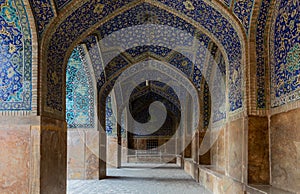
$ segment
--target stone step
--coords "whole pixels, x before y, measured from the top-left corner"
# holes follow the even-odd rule
[[[297,194],[292,192],[291,192],[276,188],[269,185],[248,185],[247,184],[246,189],[247,194]]]

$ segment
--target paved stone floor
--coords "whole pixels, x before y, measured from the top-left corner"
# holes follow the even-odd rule
[[[161,165],[141,164],[127,164],[119,169],[108,169],[108,178],[103,180],[68,180],[68,194],[170,194],[211,194],[203,188],[181,169],[179,169],[176,165],[172,164]]]

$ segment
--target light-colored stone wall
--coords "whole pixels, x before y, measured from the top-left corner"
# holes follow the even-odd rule
[[[273,115],[270,119],[271,149],[271,184],[276,187],[295,192],[300,192],[300,118],[299,120],[300,112],[300,108],[295,110],[275,115]]]
[[[99,165],[99,131],[92,129],[72,129],[74,130],[68,129],[68,152],[67,150],[68,157],[67,161],[68,169],[68,179],[99,179],[99,169],[98,171]]]
[[[40,117],[32,116],[25,117],[0,117],[0,142],[1,146],[0,153],[0,193],[32,193],[39,192],[40,178],[39,168],[40,166],[40,139],[41,135],[40,130]]]
[[[10,192],[19,193],[29,193],[29,183],[30,169],[29,167],[31,151],[30,125],[8,126],[2,125],[0,131],[0,141],[1,147],[0,156],[0,193],[6,193]]]

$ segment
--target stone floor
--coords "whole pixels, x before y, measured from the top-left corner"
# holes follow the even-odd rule
[[[72,180],[68,181],[68,189],[67,193],[72,194],[144,194],[206,194],[211,194],[203,188],[188,175],[184,171],[173,164],[158,165],[150,164],[126,164],[128,165],[123,165],[123,167],[119,169],[108,169],[108,178],[103,180]]]

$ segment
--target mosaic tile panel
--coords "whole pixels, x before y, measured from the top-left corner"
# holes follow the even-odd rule
[[[112,104],[112,100],[110,94],[106,99],[106,132],[108,136],[113,136],[117,134],[116,125],[116,119],[113,112]]]
[[[98,21],[105,17],[116,9],[125,5],[129,2],[128,0],[120,1],[115,1],[116,4],[112,5],[110,1],[106,2],[103,10],[98,9],[100,5],[97,0],[89,0],[76,10],[70,15],[60,24],[55,32],[51,38],[49,36],[50,43],[48,48],[47,64],[52,64],[47,66],[47,84],[46,105],[48,109],[52,109],[52,111],[56,111],[61,112],[63,109],[63,103],[62,99],[63,97],[62,90],[63,64],[62,64],[66,52],[75,39]],[[55,93],[51,92],[53,91],[58,91]],[[95,18],[92,20],[89,18]]]
[[[69,59],[66,72],[66,117],[67,123],[69,128],[94,128],[95,124],[95,111],[94,107],[95,103],[94,94],[94,88],[92,80],[92,76],[89,69],[87,61],[86,61],[83,49],[81,46],[77,46],[72,53]]]
[[[273,30],[271,33],[270,47],[271,63],[271,107],[277,107],[287,103],[293,101],[300,99],[300,27],[300,11],[299,9],[300,5],[300,1],[288,0],[282,0],[277,2],[275,10],[277,10],[272,26]]]
[[[125,67],[129,65],[129,63],[125,57],[121,55],[119,55],[113,59],[105,68],[105,70],[106,78],[109,79],[117,72]]]
[[[98,83],[98,82],[105,81],[104,79],[102,81],[102,77],[104,78],[104,74],[103,69],[102,60],[100,52],[98,45],[98,41],[96,36],[93,35],[88,37],[82,42],[86,45],[88,51],[87,55],[88,54],[91,60],[92,65],[94,70],[94,73],[96,77],[97,82],[98,85],[100,84],[101,86],[101,83]]]
[[[165,61],[169,64],[175,67],[185,74],[187,78],[191,78],[193,74],[193,70],[194,64],[190,60],[189,58],[193,58],[194,57],[190,55],[188,59],[187,57],[182,54],[167,48],[158,46],[153,46],[153,45],[148,48],[152,48],[155,55],[156,54],[160,52],[156,50],[168,50],[168,53],[173,53],[169,55],[166,55],[161,53],[159,54],[165,56],[158,59]],[[116,57],[105,67],[106,71],[107,79],[119,73],[127,66],[131,64],[121,55],[120,55]],[[124,52],[129,53],[134,53],[135,58],[141,58],[140,54],[141,55],[149,53],[148,52],[152,53],[152,51],[150,50],[142,50],[147,53],[143,53],[140,51],[135,51],[139,49],[135,47],[127,50]]]
[[[121,7],[128,3],[127,1],[118,1],[114,4],[110,3],[100,4],[95,4],[96,0],[87,1],[80,9],[74,11],[74,14],[68,16],[64,22],[62,22],[50,40],[49,53],[47,57],[47,64],[53,64],[48,66],[47,85],[48,92],[46,101],[47,106],[59,111],[62,111],[62,101],[60,101],[62,94],[50,94],[54,90],[58,91],[61,86],[61,64],[65,52],[70,45],[74,40],[77,37],[102,18],[116,9]],[[161,0],[161,2],[172,8],[180,11],[189,16],[213,34],[222,44],[227,52],[229,61],[231,62],[229,72],[230,84],[229,93],[230,110],[234,111],[242,107],[242,89],[241,46],[238,36],[231,23],[224,18],[219,12],[202,1],[201,0],[196,2],[191,6],[187,6],[180,1],[175,0],[171,1],[167,1]],[[179,18],[175,19],[176,17],[170,14],[172,19],[167,25],[177,26],[193,34],[195,30],[186,28],[186,26],[179,22]],[[144,18],[144,22],[156,21],[155,17],[150,17],[150,20]],[[136,20],[127,22],[128,26],[134,25]],[[107,34],[111,33],[113,29],[106,30]],[[92,16],[96,20],[89,20]],[[155,8],[151,8],[151,12]],[[160,13],[165,12],[160,10]],[[149,18],[147,15],[147,17],[143,16],[145,18]],[[80,22],[73,22],[75,21],[82,21]]]
[[[133,49],[128,49],[126,52],[132,57],[136,57],[142,54],[147,52],[152,53],[159,56],[164,57],[166,57],[172,50],[172,49],[164,47],[152,45],[143,45],[145,46],[140,46],[132,48]]]
[[[210,39],[204,34],[199,34],[196,36],[199,41],[199,42],[201,45],[197,50],[196,52],[195,65],[194,64],[193,79],[192,77],[193,83],[194,83],[196,88],[200,89],[201,88],[202,74],[203,69],[205,65],[205,61],[207,53],[208,43],[209,45]]]
[[[101,87],[105,84],[106,80],[105,82],[106,79],[105,74],[106,73],[102,72],[99,79],[98,79],[97,83],[97,87],[98,89],[103,88]]]
[[[209,87],[207,83],[207,82],[204,83],[203,94],[203,100],[202,104],[203,108],[203,125],[205,128],[209,126],[211,113],[210,106],[211,108],[210,102],[211,104],[210,97],[210,92]]]
[[[33,14],[35,18],[36,24],[37,22],[37,27],[38,35],[41,36],[41,35],[46,28],[50,23],[52,19],[55,15],[53,9],[53,7],[50,0],[29,0],[30,3],[32,8]]]
[[[27,13],[24,5],[21,0],[1,0],[0,3],[0,111],[8,111],[31,110],[32,90],[32,48],[31,33]]]
[[[265,30],[268,12],[269,11],[270,3],[271,0],[263,0],[261,6],[258,18],[258,21],[256,35],[256,57],[257,67],[256,71],[257,81],[257,108],[262,109],[266,108],[266,95],[265,90],[266,86],[265,82],[266,76],[266,67],[264,55],[265,51],[265,46],[266,42],[264,38],[265,36]]]
[[[172,57],[168,63],[176,67],[185,74],[188,78],[191,77],[193,70],[193,66],[194,66],[192,62],[193,61],[191,61],[186,57],[181,54],[182,53],[178,53],[176,54]]]
[[[228,58],[232,62],[230,70],[230,80],[232,83],[230,89],[230,97],[229,95],[230,103],[230,110],[234,111],[242,107],[242,95],[241,86],[242,82],[241,62],[241,48],[240,44],[239,39],[233,28],[222,15],[208,5],[201,1],[197,2],[194,6],[202,9],[198,11],[195,10],[187,11],[186,12],[185,7],[182,3],[183,2],[171,1],[166,2],[164,0],[163,3],[165,3],[169,6],[174,7],[182,11],[187,15],[190,11],[192,17],[210,31],[213,31],[214,35],[218,37],[223,44],[225,48],[228,52]],[[112,29],[117,30],[119,26],[108,25],[110,30],[109,33],[113,32]],[[115,21],[120,21],[120,19],[126,17],[130,18],[130,15],[124,15]],[[134,26],[135,23],[131,21],[126,22]],[[152,13],[156,8],[151,8]],[[145,6],[140,8],[141,10],[145,9]],[[205,18],[204,19],[204,15],[210,18],[209,19]],[[135,24],[140,24],[137,20]],[[193,35],[195,32],[190,30]],[[166,16],[161,18],[167,18]],[[230,39],[228,35],[232,37]],[[124,40],[128,40],[126,37]]]
[[[171,26],[178,29],[186,31],[192,35],[194,35],[195,31],[195,27],[189,24],[182,19],[178,17],[173,15],[166,11],[154,6],[147,3],[143,3],[117,16],[108,22],[107,22],[102,26],[98,29],[102,38],[114,32],[127,27],[145,24],[153,24],[166,25]],[[152,32],[143,32],[140,40],[139,37],[129,37],[131,35],[123,34],[129,38],[124,40],[124,46],[128,41],[131,46],[133,41],[134,44],[139,41],[144,41],[145,36],[142,36],[147,33],[148,34]],[[160,37],[152,37],[154,45],[159,45],[160,42],[163,41]],[[182,42],[181,45],[186,46],[190,45],[191,46],[189,42]],[[159,51],[158,49],[158,54],[161,55]],[[163,51],[166,52],[167,50]],[[165,32],[160,32],[163,33]]]
[[[234,5],[233,11],[234,13],[238,18],[242,24],[245,29],[245,30],[247,34],[250,26],[250,21],[252,13],[253,6],[254,4],[254,0],[235,0]]]
[[[230,111],[235,111],[243,107],[242,96],[242,79],[241,56],[242,56],[241,49],[241,44],[238,36],[236,32],[230,22],[223,17],[222,14],[202,1],[193,2],[193,7],[196,9],[187,9],[186,6],[177,0],[165,2],[163,3],[170,4],[174,4],[170,7],[179,6],[175,9],[181,10],[184,14],[191,15],[191,17],[214,35],[221,43],[227,52],[228,60],[230,61],[229,68],[229,95]]]

